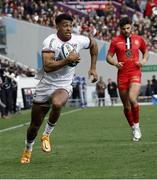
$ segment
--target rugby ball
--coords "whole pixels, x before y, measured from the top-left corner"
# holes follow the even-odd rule
[[[68,58],[68,56],[72,51],[76,52],[76,51],[72,44],[68,43],[64,43],[61,47],[61,55],[64,60],[67,56]],[[68,66],[72,67],[76,66],[78,62],[72,62],[68,63]]]

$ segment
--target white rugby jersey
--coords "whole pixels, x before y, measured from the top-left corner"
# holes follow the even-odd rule
[[[74,73],[75,73],[75,67],[71,67],[67,65],[55,71],[49,72],[48,73],[43,71],[42,75],[41,80],[40,82],[53,85],[59,86],[59,85],[63,86],[64,85],[66,86],[71,85]],[[57,35],[58,34],[53,34],[49,36],[44,40],[43,45],[42,51],[51,51],[55,53],[55,59],[57,62],[60,53],[62,44],[65,43],[65,42],[59,39]],[[85,36],[72,34],[71,39],[68,41],[67,42],[71,44],[75,47],[77,53],[82,49],[86,49],[88,48],[90,44],[90,40],[89,38]]]

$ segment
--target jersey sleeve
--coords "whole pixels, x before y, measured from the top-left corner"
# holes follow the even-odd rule
[[[81,49],[88,49],[90,45],[90,38],[85,36],[80,35],[79,37],[78,35],[78,40],[80,44]]]
[[[116,44],[114,39],[112,39],[111,43],[108,50],[108,54],[113,54],[111,55],[115,54],[116,48]]]
[[[147,45],[144,39],[141,37],[141,44],[140,49],[142,53],[146,53],[145,52],[147,49]]]
[[[54,40],[54,38],[50,37],[47,38],[43,41],[42,52],[54,52],[53,44]]]

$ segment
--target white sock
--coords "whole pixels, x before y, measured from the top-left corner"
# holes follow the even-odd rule
[[[53,130],[54,130],[55,124],[52,124],[48,121],[47,121],[43,135],[50,135]]]
[[[27,140],[25,140],[25,149],[29,151],[32,151],[33,149],[34,141],[30,142],[27,142]]]
[[[139,127],[139,123],[135,123],[134,126],[134,127],[138,129]]]
[[[131,127],[133,131],[135,128],[135,126],[133,125]]]

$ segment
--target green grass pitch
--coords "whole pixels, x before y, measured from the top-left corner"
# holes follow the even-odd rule
[[[101,178],[106,179],[157,179],[157,106],[141,106],[141,128],[143,136],[141,142],[132,142],[131,137],[131,131],[122,113],[122,107],[108,107],[79,109],[75,111],[70,108],[65,108],[62,115],[59,120],[55,129],[51,136],[51,140],[53,143],[53,149],[52,153],[47,154],[41,151],[40,146],[40,140],[44,125],[42,126],[35,143],[33,151],[32,160],[29,165],[24,165],[20,164],[20,157],[24,147],[24,141],[28,124],[14,129],[8,129],[8,131],[1,131],[5,129],[29,122],[30,118],[30,111],[22,111],[18,114],[14,115],[11,119],[7,120],[0,119],[0,179],[76,179],[97,179]]]

